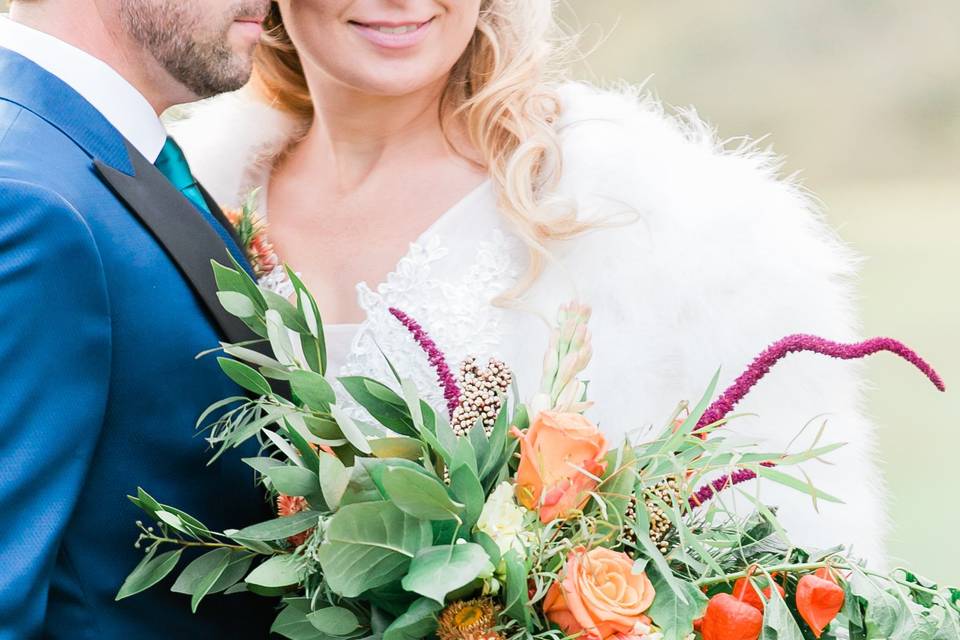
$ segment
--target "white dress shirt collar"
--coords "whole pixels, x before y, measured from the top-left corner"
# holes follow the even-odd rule
[[[89,54],[50,35],[17,23],[5,16],[0,16],[0,46],[26,57],[70,86],[95,108],[150,162],[156,161],[166,141],[167,133],[159,117],[144,96],[108,64]]]

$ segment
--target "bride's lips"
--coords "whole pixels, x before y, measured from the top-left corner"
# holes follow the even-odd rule
[[[421,43],[426,37],[435,18],[432,18],[423,22],[407,22],[403,23],[391,22],[371,22],[349,21],[350,26],[360,35],[376,46],[391,49],[404,49],[414,47]]]

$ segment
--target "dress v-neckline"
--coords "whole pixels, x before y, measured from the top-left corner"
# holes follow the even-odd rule
[[[471,203],[482,195],[487,193],[491,186],[490,178],[486,178],[450,207],[442,213],[411,241],[407,243],[407,249],[394,263],[392,268],[371,288],[367,280],[358,282],[353,285],[355,290],[362,287],[376,291],[382,290],[393,278],[402,264],[413,254],[417,247],[421,245],[438,232],[441,227],[445,226],[453,220],[456,214],[468,208]],[[260,188],[258,208],[258,217],[269,225],[268,214],[268,196],[267,185]],[[357,330],[363,325],[364,319],[359,322],[347,323],[335,323],[325,324],[325,329],[332,329],[342,333],[352,329]],[[282,257],[277,255],[281,264],[283,263]],[[270,240],[268,231],[265,239]]]

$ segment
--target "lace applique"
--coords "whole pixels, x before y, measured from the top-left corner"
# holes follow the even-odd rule
[[[496,355],[500,345],[502,310],[491,304],[492,299],[505,292],[515,283],[521,272],[519,256],[523,253],[522,242],[495,229],[489,238],[476,244],[469,268],[458,275],[449,276],[449,265],[442,264],[450,253],[438,234],[431,234],[423,242],[411,244],[410,250],[384,282],[374,290],[364,283],[357,285],[358,301],[367,317],[358,330],[344,366],[330,377],[362,375],[389,383],[395,380],[384,357],[396,366],[401,376],[412,379],[422,397],[438,411],[445,411],[445,401],[434,372],[420,348],[404,327],[388,312],[391,307],[399,308],[415,319],[432,337],[454,368],[471,354],[483,359]],[[340,403],[357,420],[370,421],[364,410],[347,399]],[[463,255],[458,257],[468,260],[471,256]]]
[[[355,419],[369,423],[370,415],[352,400],[335,378],[346,376],[366,376],[388,384],[395,381],[384,355],[396,366],[401,376],[412,379],[422,397],[440,412],[446,409],[443,393],[425,356],[408,332],[388,310],[393,306],[410,315],[429,333],[454,367],[471,355],[483,360],[496,356],[500,344],[502,311],[490,302],[513,286],[522,272],[522,259],[526,252],[520,240],[495,227],[486,239],[478,242],[463,241],[454,256],[437,233],[429,233],[422,241],[411,243],[409,250],[383,282],[373,289],[365,283],[357,284],[358,303],[366,316],[353,339],[347,359],[339,371],[328,371],[327,376],[338,392],[341,406]],[[255,212],[263,194],[254,191],[241,211],[228,211],[228,216],[238,231],[262,286],[288,299],[294,294],[294,288],[268,236],[266,221]]]

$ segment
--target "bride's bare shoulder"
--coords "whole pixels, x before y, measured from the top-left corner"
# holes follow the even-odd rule
[[[295,118],[267,103],[248,88],[222,95],[175,110],[167,120],[167,128],[183,149],[195,176],[224,207],[237,207],[252,189],[262,186],[267,178],[274,159],[287,145],[299,128]]]

